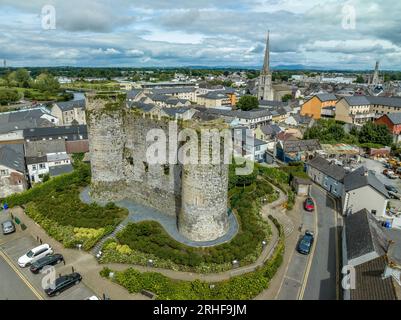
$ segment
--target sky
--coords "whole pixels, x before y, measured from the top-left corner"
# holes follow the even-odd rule
[[[170,67],[193,66],[234,67],[262,67],[267,30],[270,30],[271,63],[272,67],[294,65],[339,69],[373,69],[376,60],[380,60],[382,70],[401,70],[401,1],[397,0],[333,0],[124,0],[18,0],[0,0],[0,59],[6,59],[9,66],[67,66],[120,67]]]

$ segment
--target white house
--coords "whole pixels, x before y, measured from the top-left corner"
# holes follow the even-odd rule
[[[378,219],[382,218],[385,214],[388,202],[390,197],[382,182],[375,176],[374,172],[368,170],[363,166],[348,174],[344,177],[343,206],[343,214],[351,214],[366,208],[370,212]]]
[[[22,144],[12,144],[8,145],[0,145],[0,198],[4,198],[12,194],[22,192],[27,189],[27,183],[25,173],[24,150]]]

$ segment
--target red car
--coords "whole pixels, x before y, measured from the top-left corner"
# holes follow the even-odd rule
[[[304,209],[309,212],[310,212],[314,211],[315,207],[315,206],[314,202],[312,198],[308,197],[304,202]]]

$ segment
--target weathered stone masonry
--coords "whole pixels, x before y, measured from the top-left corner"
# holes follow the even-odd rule
[[[152,207],[166,214],[176,217],[179,231],[188,238],[195,241],[204,241],[213,240],[224,235],[228,229],[227,202],[228,176],[228,166],[223,164],[213,165],[152,165],[147,163],[146,150],[150,143],[146,143],[146,134],[151,129],[160,129],[164,131],[169,140],[169,119],[159,119],[151,118],[138,111],[130,110],[125,107],[125,98],[119,94],[109,94],[88,94],[86,103],[92,174],[91,194],[94,199],[105,201],[116,201],[126,199],[132,200],[140,204]],[[182,124],[178,123],[178,129],[182,128]]]

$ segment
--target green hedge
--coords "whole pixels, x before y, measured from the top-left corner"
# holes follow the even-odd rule
[[[60,241],[67,247],[71,247],[78,243],[83,243],[84,249],[88,249],[96,244],[96,242],[105,235],[112,232],[117,225],[126,217],[128,213],[126,209],[121,209],[111,203],[104,207],[94,204],[85,204],[80,201],[79,194],[82,188],[88,185],[90,178],[90,170],[88,165],[80,164],[72,173],[56,177],[44,183],[39,184],[23,193],[12,195],[5,200],[11,207],[19,205],[25,205],[27,214],[34,220],[44,228],[49,235]]]
[[[169,236],[159,223],[152,221],[148,221],[128,224],[124,229],[117,234],[117,238],[120,244],[126,244],[133,250],[154,255],[160,259],[169,260],[176,264],[192,267],[197,267],[203,264],[226,264],[236,260],[251,262],[256,259],[262,249],[261,244],[263,240],[267,240],[270,234],[269,226],[260,216],[260,203],[259,198],[270,194],[275,191],[269,184],[264,181],[257,181],[253,184],[246,187],[236,187],[230,191],[230,196],[231,208],[235,209],[240,225],[240,229],[237,235],[229,242],[217,246],[206,248],[198,248],[190,247],[176,241]]]
[[[234,277],[226,281],[214,283],[214,288],[210,288],[210,284],[199,280],[191,281],[185,281],[173,280],[159,273],[149,272],[142,273],[131,268],[121,272],[115,272],[114,281],[124,287],[131,293],[137,293],[144,289],[156,293],[157,299],[164,300],[248,300],[253,298],[269,286],[270,281],[273,277],[282,263],[284,251],[284,236],[281,234],[279,242],[275,250],[273,255],[264,266],[253,272],[243,275]],[[107,277],[112,270],[105,267],[100,273],[102,277]]]

